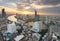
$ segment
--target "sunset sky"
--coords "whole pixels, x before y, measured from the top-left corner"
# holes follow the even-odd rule
[[[0,12],[2,8],[5,8],[6,9],[6,13],[7,12],[20,13],[29,14],[27,13],[32,14],[34,13],[32,12],[36,9],[39,13],[41,15],[60,15],[60,0],[0,0]]]

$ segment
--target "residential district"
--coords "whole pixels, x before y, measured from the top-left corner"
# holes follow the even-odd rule
[[[4,8],[3,7],[2,12],[0,16],[0,41],[60,41],[60,17],[58,16],[42,16],[38,15],[36,10],[34,10],[35,14],[31,16],[27,15],[15,14],[17,15],[7,15]]]

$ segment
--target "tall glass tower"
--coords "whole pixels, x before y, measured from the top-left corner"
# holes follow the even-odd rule
[[[4,7],[2,10],[2,17],[6,17],[6,13]]]
[[[35,11],[35,21],[39,21],[39,17],[36,10]]]

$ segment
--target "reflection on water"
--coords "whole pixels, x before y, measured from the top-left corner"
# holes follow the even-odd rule
[[[13,16],[9,16],[7,19],[14,22],[17,22],[17,18],[16,20],[15,15],[11,15]]]

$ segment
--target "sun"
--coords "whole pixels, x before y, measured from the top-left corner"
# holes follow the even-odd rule
[[[28,15],[30,13],[27,11],[23,11],[23,14]]]

